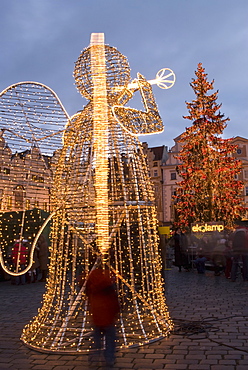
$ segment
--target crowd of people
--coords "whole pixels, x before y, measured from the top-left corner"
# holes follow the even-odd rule
[[[212,232],[197,238],[194,233],[186,234],[179,228],[175,230],[173,235],[168,242],[168,246],[171,246],[174,250],[174,265],[178,267],[180,273],[182,269],[189,271],[193,268],[195,268],[199,274],[204,274],[207,266],[214,270],[215,277],[222,274],[228,279],[234,282],[237,278],[237,274],[240,272],[244,281],[248,281],[248,229],[244,227],[239,227],[231,232]]]

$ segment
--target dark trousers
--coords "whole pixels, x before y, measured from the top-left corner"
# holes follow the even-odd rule
[[[109,325],[111,326],[101,327],[95,327],[93,337],[94,335],[94,357],[99,359],[101,348],[102,350],[103,344],[102,346],[103,339],[105,339],[105,343],[104,356],[107,363],[111,363],[114,362],[115,357],[116,341],[116,330],[114,325]]]
[[[248,281],[248,255],[234,255],[233,257],[231,273],[231,280],[234,281],[235,281],[237,277],[237,273],[239,265],[239,263],[241,260],[243,265],[242,268],[242,276],[244,281]]]

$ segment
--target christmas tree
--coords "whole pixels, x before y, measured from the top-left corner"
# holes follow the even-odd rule
[[[182,179],[178,184],[174,198],[175,206],[175,226],[187,227],[193,222],[200,222],[223,221],[226,227],[232,227],[236,219],[240,219],[244,211],[241,195],[241,190],[244,184],[236,178],[241,170],[241,161],[237,160],[233,155],[236,150],[236,146],[231,143],[232,139],[223,139],[221,136],[230,118],[224,118],[224,114],[220,113],[221,104],[217,104],[218,91],[211,94],[208,92],[213,89],[214,81],[208,82],[206,73],[200,62],[195,73],[196,77],[190,84],[194,91],[196,99],[186,103],[189,115],[182,117],[194,123],[179,137],[183,147],[177,157],[180,163],[178,166],[178,172]]]

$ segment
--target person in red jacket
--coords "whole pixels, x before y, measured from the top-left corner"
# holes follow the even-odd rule
[[[27,240],[17,240],[14,245],[12,249],[12,260],[14,267],[14,271],[17,272],[24,270],[27,264],[29,249]],[[15,284],[17,285],[21,284],[22,286],[25,282],[25,275],[23,274],[24,275],[17,276],[15,280]]]
[[[115,355],[115,343],[116,339],[115,324],[119,311],[119,304],[116,291],[108,269],[96,268],[89,274],[86,285],[86,293],[89,299],[90,309],[92,317],[92,321],[94,328],[94,342],[95,352],[92,361],[99,361],[101,348],[102,348],[102,340],[105,336],[105,347],[104,356],[108,367],[112,367],[114,365]]]

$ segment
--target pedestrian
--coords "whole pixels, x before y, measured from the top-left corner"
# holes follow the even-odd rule
[[[191,264],[189,258],[189,247],[188,238],[185,232],[183,231],[181,231],[181,242],[183,258],[183,266],[186,271],[190,271]]]
[[[199,249],[200,253],[206,257],[210,258],[211,255],[209,249],[210,249],[209,244],[209,239],[207,235],[203,235],[203,237],[199,240],[198,245],[199,243]]]
[[[217,245],[213,248],[212,253],[212,261],[214,265],[214,275],[216,276],[220,276],[223,271],[225,271],[226,265],[225,251],[226,247],[226,239],[223,237],[217,241]]]
[[[106,363],[108,367],[113,367],[115,359],[116,335],[115,323],[119,310],[119,304],[117,295],[113,281],[110,276],[109,270],[106,268],[99,267],[90,272],[86,285],[86,294],[89,298],[90,310],[92,317],[92,321],[94,328],[94,351],[91,360],[96,365],[100,359],[103,338],[105,338],[105,346],[104,355]]]
[[[194,261],[194,263],[198,273],[200,274],[204,274],[206,269],[205,263],[207,259],[206,258],[203,254],[203,252],[201,248],[200,247],[199,252],[197,257]]]
[[[38,250],[37,246],[35,246],[33,254],[33,263],[30,269],[27,274],[27,283],[35,283],[37,280],[37,273],[39,266]],[[29,246],[29,248],[29,256],[31,251],[30,248]]]
[[[188,244],[186,235],[183,233],[181,233],[181,229],[177,228],[175,231],[174,235],[174,239],[175,259],[175,266],[179,267],[179,272],[182,272],[181,268],[184,267],[188,272],[189,270],[189,265],[188,256],[186,252]]]
[[[41,272],[42,275],[40,280],[38,281],[41,282],[45,282],[47,277],[48,265],[48,257],[49,255],[48,244],[43,234],[41,234],[38,240],[37,245],[38,254],[39,264],[39,268]]]
[[[14,268],[14,272],[20,272],[24,270],[27,265],[28,259],[29,250],[27,242],[27,240],[16,240],[16,241],[13,246],[12,251],[12,261]],[[17,285],[24,285],[26,281],[25,276],[25,274],[22,274],[18,276],[17,275],[14,282],[13,283]]]
[[[232,253],[233,255],[232,246],[232,242],[229,237],[228,240],[227,239],[224,252],[225,260],[226,258],[225,271],[225,276],[228,280],[229,279],[231,278],[232,260]]]
[[[231,282],[235,282],[237,277],[237,273],[240,262],[242,262],[242,276],[244,281],[248,281],[248,232],[245,228],[241,228],[236,230],[233,236],[232,245],[233,253],[233,257],[231,273]]]

